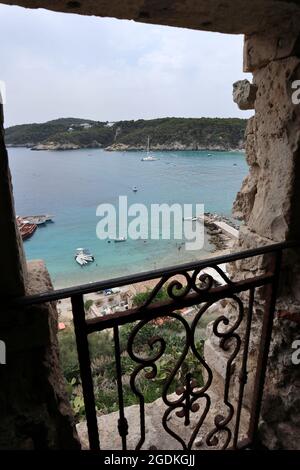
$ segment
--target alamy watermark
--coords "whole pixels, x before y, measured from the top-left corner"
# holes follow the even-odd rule
[[[292,363],[295,365],[299,365],[300,363],[300,338],[299,340],[295,340],[292,344],[292,349],[296,349],[295,350],[292,355]]]
[[[6,345],[4,341],[0,340],[0,365],[5,365],[6,363]]]
[[[6,86],[4,81],[0,80],[0,104],[6,104]]]
[[[96,227],[96,235],[101,240],[124,240],[128,238],[134,240],[142,239],[145,240],[149,239],[154,240],[162,239],[165,240],[182,240],[185,244],[186,250],[198,250],[203,248],[204,244],[204,225],[202,221],[204,216],[204,204],[196,204],[151,204],[149,209],[146,205],[139,203],[128,205],[127,196],[119,196],[118,207],[108,203],[100,204],[97,208],[96,215],[101,218]],[[197,214],[196,218],[193,214]]]
[[[292,94],[292,102],[295,106],[296,105],[300,104],[300,80],[296,80],[292,82],[291,86],[293,90],[295,90]]]

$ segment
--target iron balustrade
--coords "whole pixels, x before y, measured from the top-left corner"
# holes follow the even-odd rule
[[[203,355],[196,349],[195,332],[200,320],[209,307],[219,300],[228,299],[237,306],[237,314],[232,324],[222,313],[213,322],[213,333],[218,339],[220,348],[231,353],[227,358],[226,373],[224,381],[224,405],[228,414],[215,416],[212,428],[205,437],[206,446],[216,446],[222,434],[222,448],[239,449],[255,445],[264,386],[281,267],[282,251],[299,245],[295,242],[285,242],[163,269],[84,285],[15,299],[12,302],[14,306],[29,306],[67,298],[71,298],[74,325],[90,446],[91,450],[100,450],[100,445],[88,337],[92,333],[112,329],[113,336],[119,411],[118,429],[124,451],[127,447],[127,436],[130,431],[126,417],[124,404],[119,329],[121,325],[134,324],[128,339],[127,352],[136,365],[130,377],[131,389],[138,399],[140,410],[140,439],[135,448],[141,449],[145,441],[146,426],[145,419],[145,399],[136,382],[137,376],[142,371],[149,380],[156,378],[157,362],[164,354],[166,347],[166,339],[159,337],[149,338],[148,343],[153,352],[152,357],[139,356],[134,349],[135,338],[144,326],[156,319],[164,317],[172,318],[181,323],[185,339],[180,357],[163,386],[162,397],[166,410],[162,417],[162,424],[166,432],[182,445],[182,449],[191,449],[210,411],[211,401],[209,393],[213,378],[213,372]],[[90,319],[86,318],[84,306],[84,295],[90,293],[138,283],[157,279],[157,283],[142,306]],[[264,307],[256,367],[256,373],[250,410],[250,421],[247,439],[240,440],[239,432],[245,385],[247,381],[247,364],[256,290],[265,286]],[[268,269],[261,274],[237,281],[231,279],[219,265],[268,255]],[[185,384],[179,391],[175,400],[170,398],[169,388],[188,353],[192,353],[199,362],[199,366],[204,372],[204,384],[199,385],[193,376],[188,372],[185,377]],[[174,411],[182,421],[182,426],[189,426],[191,414],[200,413],[188,443],[168,425],[169,418]],[[240,362],[238,399],[234,406],[230,396],[230,389],[232,374],[232,366],[240,353]],[[177,311],[190,306],[198,306],[194,319],[190,323]],[[216,284],[213,276],[202,270],[206,268],[215,271],[224,282]],[[160,302],[154,300],[162,288],[166,289],[168,299]],[[205,406],[201,414],[199,403],[201,399]],[[239,329],[242,324],[242,338]]]

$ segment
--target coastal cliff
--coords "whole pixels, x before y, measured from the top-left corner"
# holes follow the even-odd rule
[[[104,148],[109,151],[123,151],[146,150],[148,137],[150,138],[150,147],[152,151],[179,150],[242,150],[244,146],[244,136],[247,120],[232,118],[167,118],[148,120],[105,122],[71,118],[64,118],[39,124],[27,124],[10,127],[6,129],[5,137],[7,146],[29,147],[33,150],[75,150],[83,148]]]

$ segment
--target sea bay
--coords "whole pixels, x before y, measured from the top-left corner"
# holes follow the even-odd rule
[[[148,270],[199,259],[208,255],[212,248],[207,241],[202,250],[189,251],[176,240],[128,240],[123,243],[109,243],[96,237],[96,226],[99,220],[96,214],[96,207],[102,203],[110,203],[117,206],[119,195],[128,195],[128,204],[136,202],[143,203],[148,207],[154,203],[205,204],[205,211],[213,212],[230,217],[233,200],[248,170],[244,154],[239,152],[177,151],[155,152],[156,161],[142,163],[141,159],[145,152],[110,152],[100,149],[84,149],[72,151],[41,151],[37,152],[24,148],[9,148],[9,158],[13,181],[16,210],[18,215],[41,214],[47,213],[54,215],[54,222],[38,228],[34,235],[24,243],[27,259],[44,259],[56,287],[69,286]],[[82,268],[73,260],[76,247],[88,247],[96,258],[94,263]],[[132,186],[137,186],[138,192],[132,192]]]

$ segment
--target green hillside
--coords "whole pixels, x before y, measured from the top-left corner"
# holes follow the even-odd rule
[[[163,149],[186,148],[190,149],[205,148],[234,149],[243,147],[244,134],[247,120],[235,118],[167,118],[149,120],[123,121],[111,123],[72,118],[63,118],[40,124],[27,124],[10,127],[6,129],[6,144],[12,146],[22,146],[33,147],[41,144],[47,147],[52,144],[61,145],[73,145],[81,148],[90,147],[106,147],[114,145],[112,149],[117,149],[118,145],[122,145],[129,149],[146,148],[148,136],[151,142],[151,148]]]

